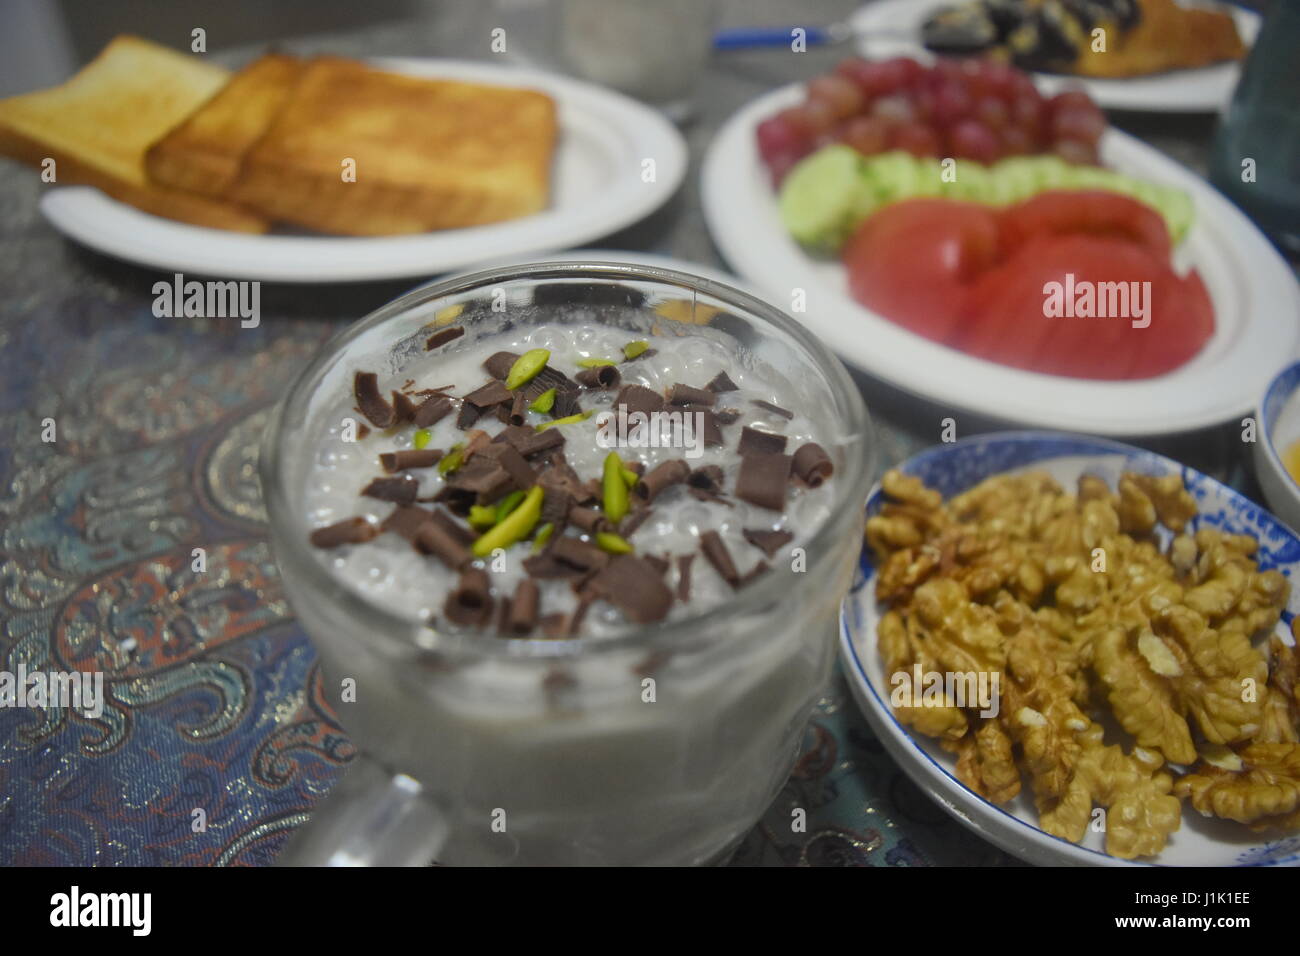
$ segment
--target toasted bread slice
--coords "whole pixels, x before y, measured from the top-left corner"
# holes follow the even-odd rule
[[[56,182],[90,184],[121,200],[153,214],[205,226],[264,233],[269,225],[263,218],[225,202],[151,184],[146,176],[144,157],[147,148],[217,92],[230,76],[224,69],[125,34],[116,38],[88,65],[61,86],[0,100],[0,152],[38,166],[47,158],[55,160]]]
[[[489,223],[529,215],[544,208],[548,200],[551,158],[556,137],[556,108],[551,98],[537,91],[411,77],[381,72],[349,60],[323,56],[311,61],[264,136],[246,153],[241,170],[227,196],[269,217],[328,233],[350,235],[390,235]]]
[[[281,54],[268,54],[251,63],[233,77],[210,100],[149,148],[145,157],[146,170],[153,183],[219,197],[225,194],[236,177],[245,154],[264,133],[290,94],[305,65],[299,58]]]

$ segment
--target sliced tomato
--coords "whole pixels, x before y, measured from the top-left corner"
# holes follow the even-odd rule
[[[1087,235],[1051,235],[1024,245],[1001,265],[988,271],[969,287],[963,318],[950,343],[973,355],[1016,367],[1063,376],[1099,379],[1149,378],[1183,364],[1203,346],[1213,329],[1212,313],[1198,277],[1180,278],[1148,248],[1130,240]]]
[[[965,283],[995,263],[998,255],[998,225],[996,216],[984,205],[940,199],[915,199],[892,204],[874,214],[861,225],[845,247],[843,261],[848,270],[851,295],[860,303],[918,334],[937,341],[947,342],[960,318]]]
[[[1007,208],[1000,215],[1001,241],[1003,248],[1009,255],[1031,241],[1036,242],[1051,235],[1068,234],[1127,239],[1147,249],[1163,262],[1168,261],[1171,245],[1165,221],[1159,213],[1142,202],[1120,194],[1103,190],[1050,190]]]

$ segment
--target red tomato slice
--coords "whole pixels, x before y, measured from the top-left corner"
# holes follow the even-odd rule
[[[846,246],[842,257],[848,271],[851,295],[860,303],[916,333],[936,341],[947,341],[960,318],[964,284],[994,263],[998,253],[998,223],[995,215],[984,205],[939,199],[917,199],[891,204],[864,221]]]
[[[1004,210],[1000,217],[1002,247],[1009,255],[1031,241],[1036,242],[1050,235],[1063,234],[1080,234],[1130,240],[1149,250],[1163,262],[1168,262],[1171,245],[1166,225],[1162,216],[1146,204],[1126,196],[1102,190],[1061,191],[1055,190],[1041,193]]]
[[[996,269],[988,270],[968,291],[964,321],[951,342],[970,354],[1012,366],[1062,376],[1101,379],[1145,378],[1166,372],[1191,358],[1203,345],[1214,328],[1208,300],[1198,278],[1180,279],[1149,249],[1134,242],[1091,235],[1059,235],[1033,240]]]

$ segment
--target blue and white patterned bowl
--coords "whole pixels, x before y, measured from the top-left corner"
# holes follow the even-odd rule
[[[1155,453],[1112,441],[1059,433],[1020,431],[983,435],[925,450],[899,466],[949,498],[996,474],[1033,469],[1046,469],[1064,486],[1072,489],[1081,473],[1099,474],[1114,488],[1123,470],[1156,475],[1179,474],[1200,508],[1192,527],[1205,525],[1254,536],[1260,543],[1257,559],[1262,569],[1276,568],[1295,581],[1300,573],[1300,538],[1267,511],[1212,478]],[[958,821],[1024,861],[1046,865],[1102,865],[1126,863],[1103,853],[1103,834],[1089,832],[1083,844],[1077,845],[1040,831],[1031,797],[1025,792],[1004,807],[989,803],[959,782],[954,773],[955,760],[931,739],[913,734],[895,719],[887,703],[888,685],[876,647],[876,626],[881,613],[874,596],[874,569],[871,552],[864,545],[857,577],[841,611],[841,656],[848,681],[869,723],[888,751],[919,787],[928,792]],[[1183,823],[1160,856],[1143,862],[1170,865],[1300,865],[1300,833],[1266,839],[1239,824],[1202,818],[1184,802]],[[1290,641],[1288,625],[1300,608],[1300,589],[1293,588],[1279,631]],[[869,516],[879,510],[883,493],[877,484],[866,503]]]
[[[1281,456],[1284,450],[1300,439],[1300,360],[1282,369],[1269,383],[1260,401],[1257,418],[1258,428],[1253,453],[1256,475],[1265,499],[1278,517],[1293,529],[1300,530],[1300,487],[1285,469]]]

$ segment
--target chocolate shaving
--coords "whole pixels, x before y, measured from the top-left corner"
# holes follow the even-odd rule
[[[435,508],[431,515],[431,520],[448,532],[454,539],[467,546],[471,544],[477,537],[476,533],[469,527],[459,522],[447,512]]]
[[[569,522],[589,535],[593,535],[611,530],[611,524],[603,513],[594,509],[574,504],[568,511],[567,518]]]
[[[384,501],[405,505],[409,505],[413,503],[418,495],[419,483],[417,479],[410,475],[404,474],[396,477],[386,478],[375,478],[362,490],[361,495]]]
[[[526,635],[534,629],[537,623],[539,600],[539,589],[535,581],[526,578],[520,581],[511,600],[506,630],[510,633],[520,636]]]
[[[464,396],[463,401],[483,409],[486,409],[504,402],[510,402],[513,397],[511,392],[502,382],[493,380]]]
[[[788,440],[786,436],[764,432],[744,425],[737,450],[742,457],[753,454],[779,454],[784,452]]]
[[[570,536],[562,536],[557,539],[553,537],[551,545],[548,551],[555,559],[581,571],[587,571],[602,567],[609,562],[609,555],[595,546]]]
[[[444,395],[435,393],[418,406],[412,416],[413,423],[419,428],[428,428],[435,424],[451,412],[454,406],[451,400]]]
[[[606,365],[585,369],[575,375],[576,382],[587,389],[607,389],[615,387],[619,384],[621,376],[616,366]]]
[[[654,567],[661,577],[665,574],[670,566],[670,562],[665,557],[648,554],[642,557],[647,563]]]
[[[528,458],[564,444],[564,435],[554,428],[539,432],[526,426],[517,426],[511,425],[504,429],[493,439],[494,443],[505,442],[514,447],[523,457]]]
[[[698,467],[690,473],[686,480],[691,487],[715,493],[721,493],[724,474],[722,468],[714,464]]]
[[[793,539],[793,534],[783,530],[778,531],[762,529],[742,529],[743,535],[747,541],[764,552],[768,558],[772,558],[778,550]]]
[[[529,401],[524,393],[521,391],[515,393],[509,412],[508,423],[517,426],[522,426],[526,420]]]
[[[539,623],[546,636],[552,638],[557,638],[563,636],[567,618],[565,614],[556,611],[541,618]]]
[[[440,449],[426,448],[424,449],[411,449],[394,452],[382,453],[379,457],[380,462],[385,471],[391,473],[412,469],[433,467],[441,458],[444,452]]]
[[[641,507],[628,516],[621,522],[619,530],[621,535],[625,538],[630,538],[649,517],[653,509],[646,507]]]
[[[552,388],[556,390],[554,402],[550,411],[552,418],[560,418],[579,413],[581,409],[579,404],[580,388],[578,384],[557,370],[546,366],[537,375],[524,386],[524,392],[530,402]]]
[[[613,405],[616,410],[619,406],[625,406],[628,415],[638,412],[646,414],[661,411],[665,403],[662,395],[655,391],[645,386],[637,384],[627,384],[622,387],[616,396]]]
[[[547,579],[571,579],[583,577],[588,573],[586,569],[577,568],[560,560],[553,555],[549,547],[541,553],[528,557],[523,562],[523,567],[529,576],[540,580]]]
[[[379,529],[364,517],[352,517],[312,531],[310,535],[310,541],[316,548],[329,549],[346,544],[360,543],[371,540],[379,534]]]
[[[742,577],[738,583],[738,587],[742,588],[771,569],[766,561],[760,559],[753,568]]]
[[[590,582],[591,592],[603,598],[621,610],[632,621],[638,623],[651,623],[666,618],[673,601],[673,595],[652,564],[642,558],[632,555],[620,555],[613,558]]]
[[[357,434],[358,440],[363,440],[368,437],[371,432],[371,428],[365,423],[359,423],[357,430]]]
[[[691,585],[691,569],[695,557],[694,553],[677,556],[678,575],[677,596],[679,601],[686,603],[690,601]]]
[[[464,445],[462,452],[462,463],[467,462],[477,455],[483,452],[490,444],[491,440],[486,431],[479,429],[475,429],[469,433],[467,441]]]
[[[490,443],[480,450],[481,457],[493,460],[508,473],[517,490],[526,490],[536,482],[536,474],[516,448],[508,443]]]
[[[413,421],[417,406],[413,400],[402,392],[394,390],[391,394],[394,413],[394,424]]]
[[[704,387],[708,390],[716,394],[726,392],[737,391],[738,387],[729,377],[725,371],[721,371]]]
[[[742,414],[740,410],[735,408],[722,408],[715,410],[714,415],[718,422],[723,425],[730,425],[738,421]]]
[[[716,530],[710,530],[701,535],[701,548],[706,558],[724,580],[734,588],[739,583],[740,577],[729,551]]]
[[[359,410],[376,428],[386,429],[394,423],[395,414],[393,408],[382,396],[378,387],[378,377],[376,373],[358,371],[354,378],[354,393]]]
[[[456,428],[463,430],[467,430],[473,426],[478,420],[482,413],[482,409],[467,401],[462,401],[456,422]]]
[[[423,553],[434,555],[452,570],[461,570],[473,561],[473,555],[469,548],[438,521],[430,520],[421,525],[416,534],[413,543],[417,549]]]
[[[381,531],[395,533],[409,541],[413,542],[420,527],[426,522],[433,518],[433,513],[416,505],[400,505],[384,519],[380,526]]]
[[[457,586],[447,597],[444,610],[446,616],[452,623],[462,626],[480,627],[490,621],[493,603],[490,593],[490,587],[487,573],[480,569],[470,568],[462,572]]]
[[[508,377],[510,371],[514,364],[521,356],[517,353],[506,351],[499,351],[488,357],[483,363],[483,368],[494,378],[502,380]]]
[[[683,459],[674,459],[662,463],[646,474],[633,488],[633,492],[645,502],[651,502],[662,490],[671,485],[685,481],[690,473],[689,467]]]
[[[767,401],[754,399],[752,403],[757,406],[774,414],[778,415],[787,419],[793,419],[794,413],[788,410]]]
[[[723,496],[713,491],[704,488],[688,487],[688,493],[696,499],[704,502],[721,504],[727,507],[733,507],[732,503]]]
[[[513,479],[509,471],[498,462],[479,456],[463,465],[449,477],[444,489],[462,493],[471,492],[475,495],[475,503],[482,505],[491,503],[499,499],[515,487]]]
[[[677,383],[670,386],[667,392],[667,403],[673,405],[695,405],[712,406],[716,401],[716,395],[711,391]]]
[[[594,599],[589,595],[580,595],[578,603],[565,622],[564,636],[572,637],[577,635]]]
[[[426,341],[424,350],[429,351],[438,348],[464,335],[465,329],[459,326],[452,326],[440,330],[429,337]]]
[[[543,490],[543,497],[539,520],[541,524],[549,523],[553,525],[552,535],[560,534],[567,524],[568,514],[572,504],[573,498],[565,481],[554,469],[544,471],[536,482]]]
[[[786,496],[786,489],[789,479],[792,457],[784,454],[760,454],[743,456],[734,491],[735,496],[758,506],[776,511],[784,511]]]
[[[826,451],[818,443],[810,442],[803,445],[794,453],[792,466],[794,473],[810,488],[818,487],[833,474],[834,467]]]

